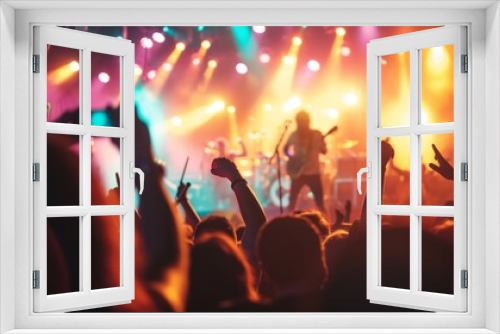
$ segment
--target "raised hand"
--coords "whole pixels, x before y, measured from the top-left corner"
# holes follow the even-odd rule
[[[191,185],[189,182],[185,183],[181,182],[178,188],[177,187],[176,200],[179,204],[180,203],[187,201],[187,192],[189,188]]]
[[[389,160],[394,158],[394,150],[392,146],[386,141],[381,141],[381,161],[382,167],[385,167],[387,164]]]
[[[337,226],[337,227],[341,225],[344,220],[344,215],[340,210],[336,209],[335,211],[336,215],[336,219],[335,226]]]
[[[436,160],[438,164],[430,163],[429,166],[431,169],[435,171],[443,177],[448,180],[454,180],[454,169],[450,164],[442,155],[435,145],[436,144],[432,144],[432,147],[434,151],[435,155],[435,160]]]
[[[242,177],[237,167],[233,162],[228,159],[224,157],[219,157],[221,158],[216,158],[212,161],[211,172],[214,175],[225,178],[232,182],[238,179],[242,178]]]
[[[120,205],[120,178],[119,173],[115,173],[115,177],[117,182],[117,187],[113,188],[108,191],[107,201],[108,205]]]

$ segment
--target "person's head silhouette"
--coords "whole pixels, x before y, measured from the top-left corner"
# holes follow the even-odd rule
[[[301,110],[296,114],[295,118],[297,126],[297,130],[300,131],[308,130],[310,127],[311,119],[309,113],[303,110]]]
[[[327,277],[327,271],[324,256],[324,250],[318,230],[307,218],[288,216],[284,216],[273,219],[263,226],[259,236],[258,245],[258,252],[263,268],[273,283],[279,295],[306,293],[320,290]]]

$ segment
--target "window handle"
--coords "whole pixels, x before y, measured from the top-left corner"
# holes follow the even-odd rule
[[[139,168],[134,167],[134,163],[130,161],[129,166],[130,178],[133,179],[134,179],[134,175],[135,173],[139,174],[140,181],[140,185],[139,194],[142,195],[144,188],[144,172]]]
[[[371,162],[368,162],[368,166],[364,168],[361,168],[357,173],[357,188],[360,195],[362,194],[361,187],[361,177],[363,173],[367,173],[367,178],[371,178]]]

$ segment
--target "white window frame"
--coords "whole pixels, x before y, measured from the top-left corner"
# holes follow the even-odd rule
[[[34,104],[34,161],[40,165],[40,180],[33,185],[34,203],[34,269],[39,271],[39,288],[34,290],[34,312],[70,311],[129,303],[135,296],[134,235],[135,229],[134,194],[134,150],[135,145],[134,70],[135,48],[131,41],[57,27],[47,26],[34,26],[34,54],[39,55],[39,73],[33,74]],[[49,44],[78,50],[80,68],[79,73],[79,124],[68,124],[48,122],[46,117],[47,95],[47,48]],[[47,217],[77,217],[79,221],[79,291],[75,292],[47,295]],[[75,135],[79,137],[80,188],[79,193],[80,203],[76,206],[47,206],[47,165],[47,134]],[[119,216],[120,222],[119,240],[120,246],[120,286],[102,289],[92,290],[91,281],[91,220],[93,216],[113,216]],[[119,127],[92,126],[91,121],[91,58],[93,52],[119,57],[120,122]],[[120,205],[91,205],[91,141],[93,136],[118,138],[120,142]]]
[[[418,4],[397,3],[398,9],[389,9],[397,4],[382,1],[362,2],[337,1],[329,3],[300,1],[289,3],[279,1],[255,3],[240,1],[232,5],[234,9],[217,9],[230,4],[211,1],[203,4],[186,1],[161,4],[145,1],[140,5],[133,2],[118,5],[104,1],[73,4],[47,1],[23,2],[8,1],[0,4],[0,40],[2,44],[0,54],[0,131],[0,154],[0,178],[2,185],[0,192],[0,263],[1,267],[0,284],[0,318],[2,331],[16,329],[15,333],[26,333],[25,329],[61,329],[65,334],[76,328],[94,329],[88,331],[99,333],[99,329],[151,328],[166,329],[161,332],[176,332],[175,328],[190,328],[199,333],[205,329],[217,332],[235,332],[234,328],[253,328],[257,332],[278,332],[284,328],[302,328],[293,332],[342,332],[342,328],[359,328],[358,333],[382,332],[405,333],[434,332],[492,333],[500,331],[500,293],[499,228],[500,174],[498,167],[500,160],[498,127],[500,123],[498,93],[500,89],[500,13],[497,2],[425,2]],[[33,24],[82,25],[342,25],[427,25],[468,24],[470,46],[469,107],[468,124],[470,163],[469,218],[471,222],[468,233],[471,238],[468,248],[470,273],[468,294],[469,308],[466,314],[445,313],[427,314],[366,314],[361,313],[317,314],[209,314],[60,314],[38,315],[32,313],[31,269],[32,221],[30,195],[32,121],[30,101],[26,97],[32,95],[30,78],[31,32]],[[146,10],[126,9],[104,10],[96,8],[121,6],[149,8],[163,6],[163,9]],[[54,10],[61,6],[73,6],[74,9]],[[8,199],[12,193],[15,188],[15,202]],[[15,132],[8,129],[8,125],[15,126]],[[10,85],[15,76],[15,89]],[[484,152],[485,146],[490,151],[487,156]],[[15,149],[10,146],[15,137]],[[485,173],[491,173],[487,183]]]
[[[458,25],[438,28],[374,40],[367,45],[367,161],[371,176],[367,181],[367,297],[371,302],[397,306],[409,305],[413,308],[425,310],[441,310],[464,312],[467,308],[467,291],[461,287],[461,270],[467,270],[467,239],[466,235],[467,221],[467,190],[468,182],[461,181],[461,163],[467,163],[467,134],[466,127],[467,103],[467,73],[461,73],[461,55],[467,55],[466,27]],[[421,87],[423,86],[421,70],[422,54],[421,50],[444,45],[453,45],[453,54],[452,63],[454,95],[454,122],[445,123],[425,124],[421,123]],[[421,220],[422,216],[439,217],[454,217],[453,246],[453,294],[449,295],[422,291],[422,269]],[[422,206],[421,151],[420,135],[450,133],[454,134],[454,206]],[[410,105],[409,124],[391,127],[382,127],[381,122],[383,110],[381,110],[382,76],[381,57],[396,54],[409,51]],[[395,216],[400,215],[409,217],[409,243],[410,255],[409,289],[400,289],[382,286],[382,238],[381,215]],[[410,140],[410,205],[382,205],[381,172],[381,141],[383,137],[407,136]]]

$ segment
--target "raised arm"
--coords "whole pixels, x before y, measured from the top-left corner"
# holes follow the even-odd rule
[[[319,149],[320,153],[322,154],[326,154],[327,152],[327,147],[325,139],[321,133],[319,132],[316,134],[318,135]]]
[[[436,144],[432,144],[432,147],[434,151],[435,155],[435,159],[437,163],[437,165],[431,162],[428,166],[442,176],[444,178],[448,180],[454,180],[454,169],[448,161],[443,157],[441,153],[435,145]]]
[[[185,213],[186,219],[186,223],[190,225],[193,229],[200,223],[201,219],[197,213],[187,197],[187,192],[189,188],[189,183],[187,184],[181,183],[178,189],[176,197],[176,201],[181,205]]]
[[[247,151],[246,146],[243,141],[242,138],[238,138],[237,141],[240,146],[241,150],[239,153],[235,154],[235,157],[243,157],[247,156]]]
[[[212,163],[212,174],[228,179],[231,183],[231,186],[236,196],[240,212],[246,225],[242,240],[242,246],[245,251],[250,262],[254,264],[256,260],[255,251],[255,245],[258,232],[260,228],[267,220],[265,213],[256,196],[233,162],[226,158],[215,158]]]
[[[151,163],[140,167],[147,171],[145,179],[144,191],[141,196],[139,209],[142,219],[139,229],[144,241],[145,257],[147,261],[145,272],[146,279],[161,284],[160,290],[164,297],[175,310],[184,311],[187,286],[185,282],[188,274],[188,251],[184,235],[184,231],[177,207],[166,191],[163,184],[164,167],[156,163]]]

